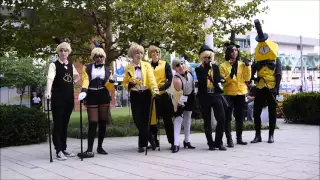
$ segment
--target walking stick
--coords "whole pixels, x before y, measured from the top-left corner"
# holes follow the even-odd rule
[[[153,97],[151,101],[150,110],[149,114],[149,118],[147,132],[147,136],[146,140],[147,138],[147,143],[145,155],[147,155],[148,149],[148,144],[149,134],[151,122],[152,117],[153,103],[155,99],[155,97]]]
[[[49,143],[50,157],[50,162],[53,162],[52,155],[51,140],[51,123],[50,119],[49,104],[49,99],[47,99],[47,113],[48,125],[49,139]]]
[[[283,116],[285,120],[285,122],[289,122],[288,121],[284,113],[280,107],[276,99],[271,91],[271,89],[269,89],[269,87],[266,81],[263,77],[261,77],[264,81],[266,86],[271,94],[273,99],[275,102],[277,106],[277,107]]]
[[[81,100],[80,103],[80,131],[81,145],[81,156],[83,153],[83,134],[82,129],[83,131],[82,120],[82,106],[83,100]],[[81,161],[83,161],[83,156],[79,157],[81,158]]]

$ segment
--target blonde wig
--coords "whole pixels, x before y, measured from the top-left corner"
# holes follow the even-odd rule
[[[159,47],[158,49],[158,47],[154,45],[150,45],[150,47],[148,49],[148,57],[151,58],[151,53],[154,52],[158,52],[159,54],[159,59],[161,56],[161,51]]]
[[[144,50],[143,46],[140,45],[136,43],[132,43],[132,44],[129,49],[128,51],[128,55],[131,59],[135,53],[136,55],[136,52],[142,52],[140,53],[144,54]]]
[[[70,54],[72,50],[70,44],[66,42],[63,42],[59,44],[56,49],[56,51],[58,54],[61,49],[66,49],[69,53]]]
[[[183,62],[180,58],[176,58],[172,60],[171,67],[173,70],[177,67],[175,66],[181,63],[183,63]]]
[[[94,59],[94,56],[98,55],[102,55],[105,59],[106,58],[106,54],[104,50],[101,48],[98,47],[94,48],[91,52],[91,59]]]
[[[205,57],[209,57],[210,56],[211,57],[211,61],[215,60],[214,59],[214,55],[216,55],[211,51],[206,50],[206,51],[201,52],[200,55],[200,61],[203,61]]]

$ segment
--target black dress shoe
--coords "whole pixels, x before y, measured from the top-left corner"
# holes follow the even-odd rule
[[[139,147],[138,152],[141,153],[145,151],[143,147]]]
[[[262,140],[261,135],[256,135],[254,139],[254,140],[251,141],[251,143],[255,143],[262,142]]]
[[[97,152],[98,154],[102,154],[107,155],[108,153],[102,148],[97,148]]]
[[[177,153],[179,150],[179,146],[175,145],[174,144],[172,151],[172,153]]]
[[[221,145],[217,147],[220,151],[226,151],[227,149],[225,146]]]
[[[94,154],[95,153],[86,151],[82,153],[79,153],[76,155],[80,158],[93,158],[94,156]]]
[[[193,149],[195,149],[195,147],[191,146],[190,142],[186,143],[187,142],[183,141],[184,148]]]
[[[213,145],[209,145],[209,150],[213,151],[214,149],[215,151],[215,146]]]
[[[232,139],[228,140],[227,141],[227,147],[232,148],[234,147],[234,144]]]
[[[242,138],[238,138],[237,140],[237,144],[242,145],[247,145],[247,142],[242,141]]]
[[[274,143],[274,138],[272,134],[270,137],[269,135],[268,143]]]

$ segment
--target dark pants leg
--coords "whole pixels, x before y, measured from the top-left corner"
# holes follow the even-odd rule
[[[238,95],[234,97],[234,111],[236,123],[236,133],[237,139],[242,139],[243,123],[244,103],[245,105],[245,95]]]
[[[214,146],[214,143],[212,135],[211,117],[211,102],[210,104],[211,99],[207,96],[205,97],[199,97],[200,107],[201,112],[204,122],[204,127],[205,135],[207,140],[207,144],[210,146]]]
[[[66,145],[68,125],[73,108],[73,100],[60,97],[56,95],[52,95],[51,105],[53,121],[53,130],[52,128],[53,143],[55,147],[56,152],[62,151],[66,149],[67,145]]]
[[[167,137],[168,142],[171,144],[175,143],[174,142],[174,136],[173,131],[174,133],[174,128],[172,119],[173,113],[173,107],[171,99],[167,93],[165,93],[161,95],[159,100],[156,101],[156,105],[157,117],[162,117],[163,119],[165,129]],[[157,138],[157,134],[153,135]],[[157,131],[155,132],[157,133]]]
[[[225,132],[228,144],[232,141],[231,128],[232,113],[234,104],[234,100],[233,96],[225,96],[225,97],[229,104],[229,107],[226,108],[225,113]]]
[[[215,140],[215,146],[218,147],[221,145],[223,145],[222,138],[223,138],[225,118],[225,110],[221,97],[218,97],[221,95],[216,95],[218,96],[215,96],[212,102],[212,106],[214,113],[214,115],[217,121]],[[211,115],[211,112],[210,113]]]
[[[146,91],[142,92],[131,91],[130,94],[130,100],[132,112],[133,119],[139,131],[139,147],[146,147],[147,145],[147,140],[151,136],[147,137],[148,131],[149,118],[151,101],[151,93],[150,91]]]
[[[269,116],[269,135],[272,135],[273,136],[276,124],[276,108],[277,104],[275,103],[277,103],[274,98],[276,97],[274,96],[273,98],[273,94],[268,90],[267,89],[268,93],[266,93],[267,99],[268,108]]]
[[[261,135],[261,117],[262,109],[265,104],[266,100],[266,95],[264,90],[262,89],[258,89],[257,87],[256,94],[254,101],[254,110],[253,112],[254,120],[256,135],[259,136]]]

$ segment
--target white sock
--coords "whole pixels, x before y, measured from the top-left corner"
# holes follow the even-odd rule
[[[192,111],[184,111],[183,115],[184,127],[184,132],[185,138],[184,140],[187,144],[189,141],[190,132],[191,122],[191,117]]]
[[[179,139],[181,128],[181,126],[183,118],[180,116],[179,116],[175,118],[174,121],[174,145],[177,145],[178,147],[179,143]]]

